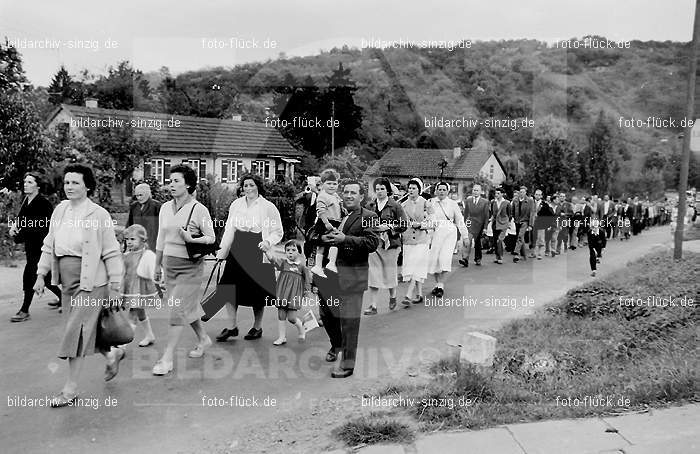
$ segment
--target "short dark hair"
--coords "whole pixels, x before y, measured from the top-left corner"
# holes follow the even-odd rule
[[[258,190],[258,194],[265,198],[266,192],[263,179],[258,175],[251,173],[246,173],[240,177],[239,182],[239,189],[242,190],[244,182],[247,180],[252,180],[256,186]]]
[[[42,174],[37,171],[29,171],[24,173],[22,181],[23,180],[30,175],[34,179],[38,186],[40,193],[45,192],[47,189],[48,183],[46,177]]]
[[[439,181],[435,186],[435,190],[436,190],[441,186],[445,186],[449,191],[450,187],[449,183],[443,181]]]
[[[170,174],[177,173],[181,173],[186,184],[188,193],[191,194],[196,190],[198,182],[197,176],[194,170],[189,166],[185,164],[178,164],[170,169]]]
[[[285,252],[287,247],[291,246],[295,247],[297,251],[299,254],[303,254],[301,245],[298,241],[294,240],[287,240],[289,241],[285,242],[284,246]]]
[[[415,179],[410,179],[412,180],[409,180],[406,186],[407,191],[408,189],[408,187],[412,185],[416,186],[419,191],[422,191],[422,187],[420,183]]]
[[[376,179],[375,179],[373,183],[373,188],[371,189],[375,189],[377,185],[384,185],[387,191],[387,195],[390,196],[392,195],[392,191],[391,184],[388,178],[384,177],[380,177]]]
[[[340,176],[338,172],[334,169],[330,168],[326,168],[328,169],[323,170],[320,175],[320,180],[321,182],[332,181],[338,181],[340,180]]]
[[[67,165],[64,169],[63,175],[64,179],[67,173],[78,173],[82,175],[84,183],[87,189],[87,195],[90,196],[94,193],[97,185],[95,177],[93,171],[89,166],[82,164],[76,163],[72,163]]]
[[[504,189],[501,187],[496,187],[494,190],[494,192],[501,192],[502,194],[504,193]]]
[[[358,180],[354,179],[349,179],[344,181],[343,182],[343,188],[348,185],[354,184],[358,185],[360,189],[359,190],[360,194],[363,195],[365,194],[365,188],[362,182]]]

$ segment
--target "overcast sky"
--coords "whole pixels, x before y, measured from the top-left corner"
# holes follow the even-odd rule
[[[692,37],[693,0],[487,0],[433,0],[427,1],[399,0],[312,0],[272,1],[208,0],[204,1],[154,0],[110,2],[69,0],[49,1],[0,0],[0,39],[20,40],[17,46],[23,56],[25,71],[31,83],[45,86],[62,63],[73,75],[84,69],[100,74],[120,60],[130,60],[136,68],[148,73],[165,65],[174,73],[210,66],[228,66],[277,57],[281,51],[289,55],[307,55],[344,44],[360,47],[363,39],[398,40],[474,40],[532,38],[548,41],[592,34],[602,35],[615,40],[655,40],[690,41]],[[236,49],[231,39],[256,40],[257,49]],[[25,39],[47,45],[46,40],[53,41],[52,49],[29,49]],[[207,49],[203,38],[216,39],[225,48]],[[117,48],[106,48],[106,41],[116,42]]]

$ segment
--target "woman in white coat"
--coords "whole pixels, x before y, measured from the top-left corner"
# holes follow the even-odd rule
[[[451,264],[458,231],[461,235],[462,241],[464,245],[468,244],[470,237],[461,212],[457,203],[448,197],[450,186],[445,182],[440,182],[436,185],[435,196],[431,201],[435,231],[433,235],[428,257],[428,273],[433,274],[436,284],[431,293],[437,297],[442,297],[444,293],[444,278],[452,269]]]

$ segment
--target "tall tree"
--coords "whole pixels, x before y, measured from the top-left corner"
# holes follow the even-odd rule
[[[84,89],[81,83],[73,79],[63,65],[61,66],[53,78],[48,88],[49,102],[54,105],[65,103],[79,105],[83,104],[84,100]]]
[[[602,194],[610,190],[613,171],[613,141],[612,132],[608,121],[601,110],[588,136],[588,146],[581,155],[582,173],[581,171],[582,182],[586,187],[590,187],[594,193]]]
[[[0,44],[0,163],[0,187],[7,187],[13,189],[18,189],[25,171],[49,167],[50,157],[50,150],[48,142],[43,133],[41,121],[32,103],[28,101],[25,91],[31,89],[23,72],[21,57],[18,51],[6,41],[5,45]]]
[[[100,107],[125,110],[156,110],[156,103],[151,97],[151,90],[148,81],[143,78],[143,73],[139,70],[135,70],[127,60],[118,63],[116,68],[110,66],[107,75],[99,77],[87,86],[88,95],[98,98]]]
[[[566,124],[550,115],[537,122],[533,132],[532,149],[523,156],[527,180],[531,182],[535,188],[541,189],[547,194],[572,187],[572,183],[576,181],[576,173],[571,164],[574,160],[574,148],[568,138]]]

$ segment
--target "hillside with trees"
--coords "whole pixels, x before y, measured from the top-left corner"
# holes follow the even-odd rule
[[[390,147],[470,148],[477,139],[486,140],[501,157],[511,177],[518,179],[532,178],[537,157],[564,152],[567,159],[556,159],[561,164],[545,168],[544,180],[553,172],[568,176],[558,186],[595,187],[621,194],[627,186],[641,188],[651,196],[676,185],[678,174],[685,88],[688,43],[631,41],[629,49],[560,48],[537,40],[521,40],[473,42],[470,48],[440,49],[432,48],[358,49],[345,46],[311,56],[288,58],[282,53],[278,59],[235,66],[202,69],[174,75],[165,67],[158,72],[144,74],[127,62],[119,62],[103,77],[87,73],[71,76],[59,67],[48,92],[53,105],[63,102],[81,104],[86,97],[98,97],[101,107],[158,111],[167,113],[222,118],[238,115],[249,121],[291,120],[295,117],[317,118],[324,123],[333,116],[339,125],[334,129],[336,152],[345,150],[366,163],[383,155]],[[309,153],[310,171],[331,152],[331,128],[298,128],[279,127],[292,144]],[[425,119],[434,117],[449,119],[535,119],[536,128],[483,127],[439,128],[426,127]],[[635,118],[646,122],[648,117],[676,118],[676,128],[620,127],[620,120]],[[694,157],[691,163],[690,184],[700,186],[700,163]]]

